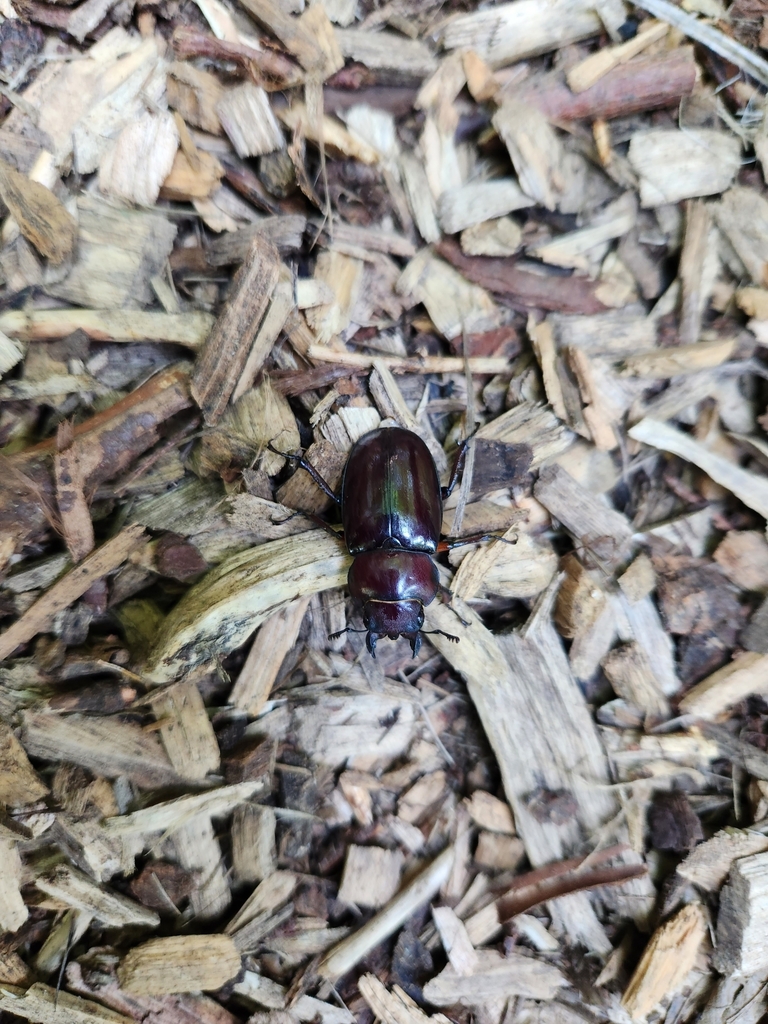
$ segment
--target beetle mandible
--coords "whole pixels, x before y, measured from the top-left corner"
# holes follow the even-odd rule
[[[362,607],[367,649],[375,659],[376,642],[384,636],[394,640],[402,635],[409,639],[414,657],[420,650],[425,606],[431,603],[441,589],[437,567],[433,560],[440,541],[443,499],[451,493],[459,474],[464,448],[462,444],[448,487],[441,488],[434,460],[425,443],[415,432],[399,427],[378,428],[362,436],[352,447],[343,474],[340,498],[310,463],[301,456],[290,455],[341,508],[344,541],[353,560],[348,577],[349,593]],[[457,643],[460,638],[440,630],[434,631]],[[330,635],[331,640],[351,629]]]

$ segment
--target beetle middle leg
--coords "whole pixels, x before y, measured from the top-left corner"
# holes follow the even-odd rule
[[[336,503],[340,505],[340,498],[310,462],[302,455],[298,455],[291,453],[281,452],[274,447],[270,440],[267,444],[267,448],[274,453],[284,458],[295,461],[299,467],[307,471],[313,480],[322,491]]]
[[[301,516],[311,521],[331,535],[340,542],[344,544],[344,534],[342,530],[337,530],[320,516],[314,513],[299,510],[295,510],[281,520],[271,520],[272,524],[276,526],[280,526],[286,524],[296,517]]]

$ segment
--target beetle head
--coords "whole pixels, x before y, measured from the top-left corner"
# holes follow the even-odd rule
[[[421,643],[420,631],[424,623],[424,612],[422,602],[415,600],[385,601],[370,600],[365,603],[363,611],[363,621],[367,630],[366,647],[374,658],[377,640],[385,636],[394,640],[404,634],[410,641],[414,656],[418,653]]]

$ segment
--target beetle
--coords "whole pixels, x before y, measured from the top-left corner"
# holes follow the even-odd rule
[[[433,457],[418,433],[395,426],[375,429],[359,438],[352,447],[343,473],[340,497],[303,456],[287,455],[310,474],[321,489],[341,506],[343,537],[353,561],[347,578],[351,596],[361,605],[368,652],[375,658],[376,642],[384,636],[394,639],[404,635],[410,642],[414,658],[420,649],[424,622],[424,607],[430,604],[441,589],[438,570],[433,558],[440,543],[443,500],[449,496],[459,476],[466,442],[461,447],[448,486],[441,488]],[[460,638],[440,630],[431,631],[457,643]],[[332,634],[333,639],[352,629]]]

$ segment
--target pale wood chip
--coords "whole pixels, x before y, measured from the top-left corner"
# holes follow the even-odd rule
[[[645,1020],[664,998],[674,995],[679,991],[694,963],[708,932],[708,921],[706,912],[700,904],[689,904],[656,930],[650,940],[622,998],[622,1005],[634,1020]]]
[[[117,972],[121,988],[127,993],[143,996],[158,996],[173,993],[217,989],[239,973],[241,965],[240,955],[230,937],[223,935],[186,935],[151,940],[131,949],[121,962]]]
[[[0,195],[17,223],[22,233],[42,255],[50,259],[53,264],[60,264],[73,250],[77,235],[77,223],[70,213],[50,189],[20,173],[5,161],[0,159]]]
[[[399,850],[392,851],[374,846],[365,847],[352,845],[348,847],[338,895],[339,900],[359,906],[378,908],[385,906],[398,890],[404,862],[404,858]]]

